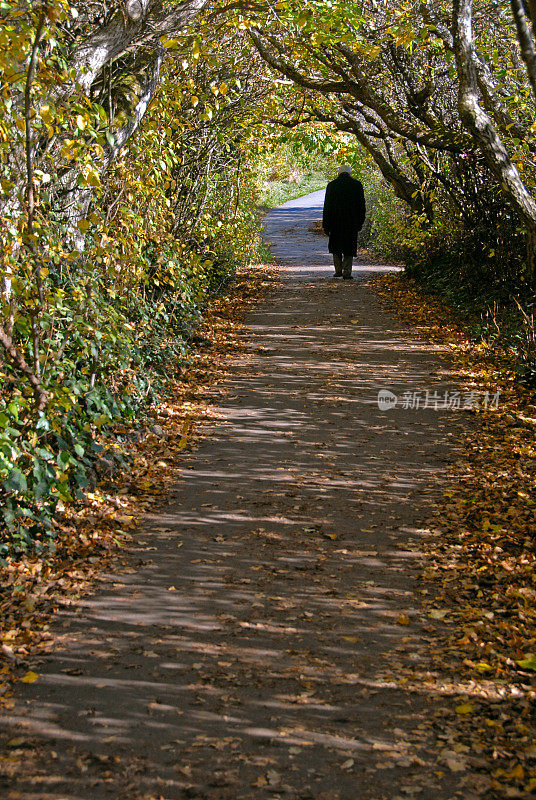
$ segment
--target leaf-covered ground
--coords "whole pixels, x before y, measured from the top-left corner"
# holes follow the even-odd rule
[[[122,562],[122,548],[127,547],[140,516],[163,502],[177,479],[177,459],[192,445],[198,424],[209,415],[214,383],[224,375],[229,357],[239,346],[237,335],[245,309],[260,296],[269,282],[268,270],[240,275],[229,292],[221,298],[213,300],[197,335],[198,347],[190,365],[170,387],[169,401],[158,406],[142,428],[125,428],[125,438],[131,440],[131,445],[123,444],[123,450],[130,464],[128,474],[104,474],[95,491],[87,492],[85,501],[67,508],[56,521],[56,549],[44,557],[28,555],[8,558],[0,570],[0,708],[8,709],[13,706],[12,693],[13,681],[24,680],[29,656],[50,645],[49,624],[60,607],[74,603],[92,589],[105,569]]]
[[[497,411],[474,410],[475,427],[465,436],[458,463],[451,468],[451,482],[431,524],[435,534],[427,549],[428,561],[423,576],[423,591],[435,596],[431,616],[444,622],[445,630],[434,643],[435,669],[426,679],[439,691],[454,694],[459,702],[445,725],[444,742],[456,752],[461,765],[471,765],[479,775],[474,781],[474,795],[489,797],[525,797],[536,790],[536,724],[534,704],[536,685],[536,394],[517,383],[511,366],[504,355],[483,344],[475,344],[464,333],[463,320],[454,320],[450,309],[424,295],[412,281],[401,275],[388,275],[374,281],[374,288],[390,309],[427,339],[448,345],[458,372],[461,389],[481,395],[501,392]]]
[[[532,593],[534,453],[530,401],[490,353],[471,347],[445,308],[429,302],[399,276],[381,276],[369,285],[331,281],[324,240],[308,231],[318,211],[300,206],[272,213],[267,229],[279,268],[277,281],[259,272],[218,309],[199,338],[202,347],[196,369],[177,386],[177,395],[134,446],[133,469],[113,491],[104,485],[68,523],[57,555],[43,568],[28,560],[7,570],[3,610],[9,622],[4,642],[5,670],[19,681],[13,698],[7,686],[3,699],[4,752],[1,763],[5,792],[11,800],[95,800],[110,796],[139,800],[300,798],[314,800],[525,797],[532,788]],[[486,413],[467,410],[377,409],[378,389],[404,391],[501,391],[499,409]],[[250,309],[245,329],[235,325],[245,294],[256,295],[260,283],[270,287],[261,303]],[[384,270],[369,261],[358,268],[359,278]],[[130,534],[133,538],[117,566],[117,542]],[[103,585],[90,597],[76,598],[101,576]],[[101,575],[108,559],[115,559],[115,573]],[[134,530],[138,514],[146,514],[143,528]],[[190,447],[196,429],[204,434]]]

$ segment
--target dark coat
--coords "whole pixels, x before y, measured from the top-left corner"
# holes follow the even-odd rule
[[[366,209],[363,186],[360,181],[352,177],[347,173],[343,173],[327,185],[323,211],[323,229],[329,237],[329,252],[347,256],[355,256],[357,249],[357,236],[365,220]]]

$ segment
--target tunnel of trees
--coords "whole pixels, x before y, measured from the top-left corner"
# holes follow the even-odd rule
[[[259,180],[272,147],[291,140],[311,157],[330,160],[340,153],[356,167],[370,193],[380,196],[370,236],[377,246],[402,259],[416,277],[439,276],[443,283],[504,302],[519,301],[529,325],[536,257],[536,118],[536,3],[531,0],[455,0],[451,2],[394,2],[390,0],[279,0],[273,3],[214,0],[135,0],[104,2],[0,0],[0,185],[1,295],[0,494],[4,549],[45,544],[52,536],[55,510],[91,486],[93,465],[102,455],[102,439],[118,420],[127,421],[165,392],[166,377],[187,358],[189,343],[208,299],[223,288],[241,266],[256,259],[259,242]]]

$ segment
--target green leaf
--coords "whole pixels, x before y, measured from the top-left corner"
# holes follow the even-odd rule
[[[69,452],[64,450],[59,454],[58,459],[58,463],[60,466],[65,465],[69,463],[71,457]]]
[[[3,483],[4,488],[8,491],[12,492],[17,491],[23,492],[27,490],[27,481],[25,476],[18,468],[14,468],[8,477]]]
[[[516,664],[523,669],[526,670],[536,671],[536,656],[533,654],[526,654],[525,659],[517,660]]]
[[[46,461],[48,461],[53,460],[54,456],[50,451],[43,448],[38,447],[35,451],[36,455],[40,458]]]

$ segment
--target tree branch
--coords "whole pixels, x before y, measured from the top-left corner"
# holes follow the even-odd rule
[[[146,112],[150,102],[155,92],[160,80],[160,71],[164,56],[164,48],[158,43],[155,56],[150,73],[142,88],[141,94],[130,118],[115,135],[114,140],[114,144],[110,148],[106,158],[106,168],[117,158],[121,149],[137,130]]]
[[[185,0],[181,3],[176,3],[172,9],[163,13],[157,13],[161,8],[161,0],[145,0],[143,14],[138,17],[125,20],[122,15],[118,15],[106,26],[87,38],[74,52],[73,65],[77,73],[77,80],[87,93],[95,79],[104,66],[129,50],[155,43],[162,36],[172,36],[179,33],[186,23],[202,10],[209,0]]]
[[[524,125],[512,118],[505,104],[500,102],[496,94],[497,84],[490,69],[484,60],[473,49],[472,58],[478,80],[478,86],[482,94],[485,105],[499,125],[511,135],[524,140],[529,132]],[[450,29],[424,1],[421,5],[421,12],[426,23],[434,28],[447,51],[454,53],[454,39]]]
[[[471,133],[493,172],[530,232],[536,231],[536,203],[524,184],[489,116],[479,103],[477,74],[474,62],[474,49],[472,27],[472,0],[453,0],[453,27],[456,59],[459,81],[459,110],[461,119]]]
[[[45,3],[38,24],[32,48],[26,79],[24,95],[25,141],[25,155],[27,187],[26,191],[27,207],[27,230],[30,249],[35,259],[37,254],[34,239],[35,186],[34,185],[34,170],[32,146],[31,105],[32,84],[35,72],[39,45],[44,34],[47,15],[47,6]],[[37,286],[39,302],[41,308],[44,301],[42,279],[39,264],[35,262],[33,270]]]
[[[515,21],[517,31],[517,35],[521,50],[521,54],[526,66],[528,76],[533,92],[536,98],[536,54],[533,39],[530,32],[524,6],[522,0],[511,0],[512,13]]]
[[[17,368],[26,375],[33,389],[37,409],[38,413],[44,411],[49,397],[48,393],[44,388],[39,378],[27,363],[22,353],[14,344],[11,338],[0,323],[0,343]]]

